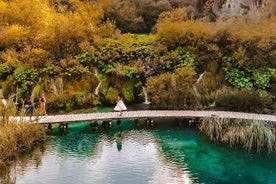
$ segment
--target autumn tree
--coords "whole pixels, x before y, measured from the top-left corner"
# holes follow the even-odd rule
[[[186,67],[180,68],[174,73],[166,73],[159,76],[151,77],[148,80],[146,85],[149,99],[155,107],[166,109],[189,109],[196,108],[197,104],[197,98],[193,89],[193,86],[196,81],[196,73],[189,64]]]
[[[120,29],[122,33],[135,32],[142,32],[145,28],[144,20],[140,14],[139,16],[136,6],[131,1],[111,0],[102,0],[100,1],[103,7],[105,16],[105,19],[114,22],[119,29]]]

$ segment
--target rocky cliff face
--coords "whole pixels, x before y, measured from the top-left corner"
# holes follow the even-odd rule
[[[267,17],[275,15],[276,11],[276,1],[274,0],[213,0],[212,11],[217,17],[228,16],[234,16],[245,15]]]

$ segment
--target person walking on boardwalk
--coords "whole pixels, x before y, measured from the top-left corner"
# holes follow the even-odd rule
[[[46,101],[45,94],[44,91],[41,95],[40,99],[39,99],[41,111],[41,115],[46,116],[47,116],[46,109]]]
[[[29,115],[31,121],[32,117],[32,116],[35,110],[34,107],[34,102],[33,97],[30,97],[27,103],[26,114]]]
[[[117,103],[115,107],[114,106],[114,111],[118,111],[121,113],[118,115],[122,116],[122,112],[125,110],[127,110],[127,108],[123,101],[123,98],[121,93],[118,94]]]

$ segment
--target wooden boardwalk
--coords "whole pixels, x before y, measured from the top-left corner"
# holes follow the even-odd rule
[[[265,121],[276,122],[276,115],[261,114],[247,113],[236,112],[220,111],[196,111],[174,110],[150,110],[148,111],[129,111],[123,112],[122,116],[119,115],[119,112],[101,112],[81,114],[71,114],[57,115],[42,117],[37,118],[37,123],[44,124],[67,123],[85,122],[88,121],[90,122],[95,121],[109,121],[119,119],[144,119],[151,118],[149,119],[158,118],[195,118],[210,117],[215,116],[221,118],[230,118],[239,119],[256,120]]]

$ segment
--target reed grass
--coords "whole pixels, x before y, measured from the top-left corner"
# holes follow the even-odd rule
[[[22,153],[26,152],[30,150],[37,144],[46,141],[46,133],[45,128],[41,125],[34,124],[23,122],[25,123],[15,122],[10,122],[9,124],[1,125],[0,128],[0,165],[5,165],[10,161],[21,153]]]
[[[229,119],[227,118],[209,117],[211,118],[203,118],[203,119],[199,126],[199,130],[208,136],[211,140],[215,140],[225,142],[233,146],[241,146],[246,149],[250,151],[255,151],[259,152],[264,151],[276,153],[276,136],[275,127],[276,125],[271,122],[251,120]]]
[[[26,109],[22,109],[19,113],[15,110],[16,108],[12,101],[8,101],[6,108],[2,106],[1,109],[0,114],[2,118],[0,120],[0,166],[7,166],[9,163],[11,161],[20,154],[29,151],[36,145],[42,142],[42,143],[46,141],[46,131],[43,125],[35,124],[22,117]],[[9,117],[15,115],[22,118],[19,118],[19,120],[15,120]]]

